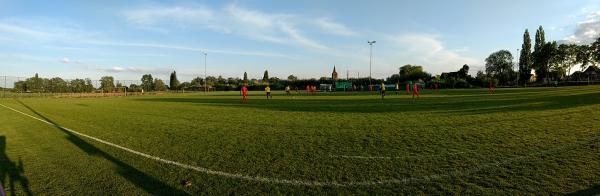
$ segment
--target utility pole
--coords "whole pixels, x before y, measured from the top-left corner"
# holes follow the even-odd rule
[[[204,69],[205,67],[204,72],[204,77],[205,75],[204,79],[205,93],[209,92],[208,91],[207,86],[207,70],[206,72],[207,68],[207,54],[208,53],[204,52],[203,53],[205,57],[204,61],[205,60],[204,66],[205,64]]]
[[[370,56],[369,67],[370,65],[369,74],[369,83],[371,86],[372,74],[371,76],[372,72],[372,48],[374,43],[375,45],[376,41],[369,41],[367,42],[370,46]]]

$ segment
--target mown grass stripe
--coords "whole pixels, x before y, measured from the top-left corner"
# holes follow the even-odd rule
[[[489,163],[480,164],[468,169],[459,171],[453,171],[443,174],[435,174],[417,177],[372,181],[348,181],[344,182],[326,181],[311,181],[295,180],[272,178],[257,176],[252,176],[241,174],[218,171],[165,159],[128,148],[82,133],[73,130],[23,112],[0,103],[0,106],[34,119],[72,133],[121,150],[149,159],[159,162],[211,175],[214,175],[228,178],[267,183],[284,184],[303,186],[312,186],[317,187],[330,186],[335,186],[339,187],[346,186],[370,186],[384,184],[395,184],[426,181],[449,177],[453,177],[469,175],[490,167],[495,167],[517,161],[531,158],[537,156],[557,153],[563,150],[576,147],[585,143],[596,141],[600,136],[591,137],[587,140],[574,142],[569,144],[562,145],[545,150],[501,160]]]

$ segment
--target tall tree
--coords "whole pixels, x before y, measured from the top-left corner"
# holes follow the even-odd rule
[[[400,81],[416,81],[420,79],[427,79],[431,77],[431,74],[428,73],[424,71],[422,66],[414,65],[407,64],[399,68]]]
[[[263,78],[262,82],[263,80],[263,83],[267,83],[269,81],[269,77],[268,70],[265,70]]]
[[[148,91],[153,90],[154,88],[154,80],[151,74],[146,74],[142,76],[141,80],[142,84],[141,85],[143,90]]]
[[[593,42],[590,49],[592,54],[592,58],[595,62],[596,64],[600,64],[600,37],[598,37],[595,42]]]
[[[572,67],[576,64],[577,64],[577,58],[576,60],[577,52],[577,45],[572,44],[566,45],[568,44],[562,44],[558,46],[556,53],[553,58],[552,63],[553,61],[553,67],[552,65],[553,70],[559,72],[561,77],[568,76],[571,72]]]
[[[111,76],[105,76],[100,79],[101,86],[99,87],[104,91],[108,92],[112,92],[115,87],[114,80],[115,79]]]
[[[298,78],[297,77],[293,75],[290,75],[286,78],[291,82],[298,80]]]
[[[536,51],[540,51],[545,43],[546,43],[545,38],[545,34],[544,30],[542,26],[539,26],[537,30],[536,29],[535,42],[534,50]]]
[[[536,71],[536,76],[538,80],[538,81],[548,83],[550,79],[550,70],[551,72],[550,66],[553,66],[557,61],[556,57],[557,55],[558,47],[557,43],[554,41],[552,42],[548,42],[543,45],[541,49],[537,54],[538,61],[539,63],[539,67]]]
[[[248,79],[247,74],[245,71],[243,77],[243,81],[246,85],[248,83]]]
[[[532,64],[533,61],[532,57],[531,44],[531,39],[528,30],[526,29],[523,36],[523,42],[522,47],[520,52],[519,65],[519,83],[522,84],[526,84],[529,80],[531,76]],[[538,39],[538,35],[536,35],[536,42]]]
[[[201,87],[203,82],[203,78],[197,77],[193,79],[192,80],[190,83],[191,86],[199,88]]]
[[[152,90],[159,91],[163,91],[167,90],[165,83],[160,79],[156,78],[153,83],[154,83],[154,89]]]
[[[80,93],[85,91],[85,80],[81,79],[74,79],[76,80],[71,80],[69,83],[69,87],[71,90],[71,92],[75,92]]]
[[[547,44],[545,40],[545,34],[544,30],[542,26],[539,26],[539,27],[536,32],[535,40],[534,51],[532,54],[533,58],[533,69],[536,69],[535,70],[537,81],[543,81],[544,78],[546,78],[548,71],[548,63],[549,59],[547,57],[548,51],[544,51],[544,46]]]
[[[34,77],[26,79],[25,84],[26,82],[25,88],[26,86],[27,91],[36,92],[42,92],[44,89],[44,81],[42,78],[41,79],[37,73],[34,76]]]
[[[173,71],[170,76],[169,86],[171,90],[178,90],[178,88],[180,84],[180,83],[177,78],[176,71]]]
[[[469,75],[468,73],[469,71],[469,67],[466,63],[465,65],[463,65],[461,69],[459,69],[458,73],[458,77],[463,79],[467,79]]]
[[[48,83],[46,89],[48,92],[59,93],[63,93],[68,91],[68,84],[66,81],[59,77],[55,77],[48,80]]]
[[[593,61],[591,52],[592,50],[591,46],[585,45],[579,45],[577,48],[576,60],[580,65],[581,71],[584,71],[587,67]]]
[[[501,50],[491,54],[485,59],[486,65],[486,71],[488,75],[499,80],[500,85],[507,85],[511,81],[512,81],[511,77],[514,73],[513,66],[513,57],[511,53],[507,50]]]
[[[94,91],[94,87],[92,83],[91,79],[87,78],[85,80],[85,84],[84,91],[86,92],[90,92]]]

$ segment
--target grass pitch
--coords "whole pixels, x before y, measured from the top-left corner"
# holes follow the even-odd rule
[[[408,95],[389,93],[383,101],[374,95],[351,93],[284,96],[282,92],[276,92],[272,100],[266,100],[262,93],[253,92],[248,104],[242,104],[238,92],[94,98],[44,98],[0,99],[1,104],[51,123],[51,125],[0,106],[0,181],[9,194],[90,195],[122,194],[131,195],[162,194],[172,195],[223,194],[371,194],[415,193],[438,194],[454,193],[477,194],[529,194],[550,193],[600,194],[600,93],[600,86],[581,87],[497,89],[495,95],[488,95],[486,89],[425,91],[415,103]],[[76,131],[139,152],[203,169],[199,171],[147,158],[68,131]]]

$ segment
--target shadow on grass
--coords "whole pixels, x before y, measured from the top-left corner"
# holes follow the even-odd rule
[[[18,100],[16,101],[35,114],[53,125],[58,129],[67,134],[67,139],[76,146],[87,153],[87,154],[101,157],[115,164],[118,168],[118,173],[123,177],[140,188],[151,194],[158,195],[189,195],[185,192],[174,188],[153,177],[146,174],[130,165],[103,151],[71,132],[66,130],[56,123],[39,113],[35,110],[22,102]]]
[[[21,186],[22,191],[27,195],[32,195],[29,186],[29,182],[27,178],[24,175],[23,177],[24,167],[21,159],[19,157],[18,163],[11,161],[6,154],[5,150],[6,150],[6,136],[0,136],[0,181],[3,187],[5,187],[8,192],[11,196],[16,195],[17,189],[17,183]],[[4,194],[0,192],[0,195]]]
[[[581,190],[571,193],[570,193],[566,195],[573,196],[585,196],[600,195],[600,184],[597,184],[597,185],[590,187],[586,189]]]
[[[412,99],[405,96],[388,99],[382,101],[374,96],[373,99],[365,98],[354,99],[350,97],[323,98],[315,97],[309,99],[277,98],[269,100],[263,99],[251,99],[249,104],[242,104],[241,100],[223,97],[219,98],[215,97],[157,97],[138,99],[140,101],[175,103],[185,103],[202,104],[212,106],[235,107],[244,107],[280,111],[323,112],[377,113],[384,112],[427,112],[461,114],[463,115],[502,112],[529,111],[538,111],[560,109],[589,105],[600,104],[600,92],[589,90],[570,95],[570,91],[559,93],[550,91],[546,93],[530,95],[508,94],[487,95],[459,97],[431,97],[423,96],[413,104]]]

